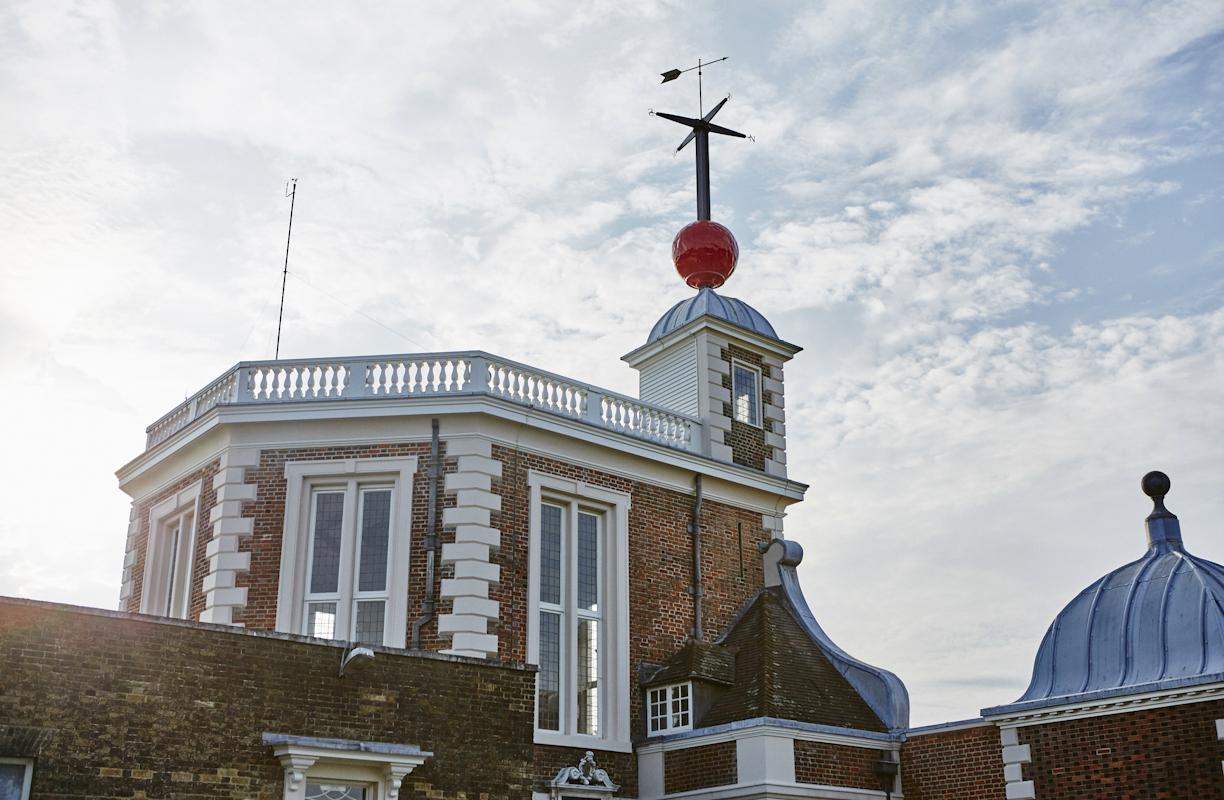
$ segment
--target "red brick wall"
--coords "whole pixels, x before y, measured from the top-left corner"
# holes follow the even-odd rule
[[[851,787],[878,790],[880,782],[874,771],[875,762],[881,758],[882,750],[843,746],[822,742],[794,740],[794,765],[796,782],[801,783]]]
[[[425,537],[428,510],[429,442],[340,447],[280,449],[265,449],[260,454],[259,466],[246,470],[246,482],[257,485],[256,501],[243,504],[243,515],[254,518],[253,535],[239,546],[252,553],[250,572],[239,575],[237,585],[248,589],[246,609],[240,620],[250,629],[271,630],[275,628],[286,495],[285,463],[295,461],[320,461],[350,459],[418,457],[418,470],[413,479],[410,568],[408,596],[408,625],[421,614],[424,600]],[[436,619],[422,630],[422,646],[426,649],[441,649],[447,646],[436,637]],[[441,537],[441,509],[453,503],[453,498],[445,497],[441,480],[438,489],[438,530]],[[434,592],[436,598],[442,571],[436,567]],[[444,462],[444,472],[454,470],[452,459]],[[449,538],[443,536],[442,541],[453,540],[453,532]]]
[[[406,800],[529,800],[534,670],[459,659],[385,651],[343,679],[336,674],[344,647],[285,636],[9,599],[0,601],[0,755],[34,759],[33,798],[280,798],[283,768],[260,737],[267,732],[419,745],[435,754],[405,780],[400,796]]]
[[[1224,700],[1217,700],[1023,727],[1018,730],[1020,743],[1030,745],[1033,763],[1022,766],[1025,779],[1033,780],[1037,798],[1041,800],[1184,800],[1219,800],[1224,798],[1224,774],[1221,770],[1224,747],[1216,738],[1215,719],[1224,718]]]
[[[529,489],[527,472],[534,470],[630,494],[629,537],[630,567],[630,680],[642,663],[660,663],[683,645],[693,625],[693,601],[688,591],[692,578],[691,536],[688,531],[694,495],[673,491],[495,444],[492,455],[503,464],[502,480],[493,487],[502,497],[502,512],[493,514],[493,526],[500,529],[503,543],[495,558],[501,569],[501,581],[491,592],[500,604],[501,620],[489,630],[498,634],[501,659],[516,662],[526,659]],[[704,626],[708,639],[717,636],[744,602],[763,585],[762,559],[756,545],[770,540],[759,514],[708,501],[703,503]],[[636,758],[631,754],[596,751],[596,758],[623,787],[621,793],[631,797],[637,793]],[[563,765],[576,763],[575,751],[553,747],[537,747],[537,776],[550,778]],[[631,730],[640,732],[642,708],[634,685],[631,703]]]
[[[986,724],[981,726],[912,736],[901,748],[901,774],[905,800],[1004,800],[1003,764],[1001,756],[1001,743],[998,730],[994,725]]]
[[[136,508],[138,527],[135,541],[136,559],[131,571],[132,591],[124,611],[139,612],[143,588],[143,582],[150,531],[149,516],[152,508],[178,492],[197,482],[202,482],[197,516],[195,520],[195,542],[191,578],[192,589],[191,593],[190,616],[196,620],[204,607],[203,581],[210,568],[205,552],[212,535],[212,525],[209,521],[209,513],[216,500],[216,492],[212,484],[219,467],[219,460],[214,462],[192,473],[137,504]]]
[[[704,788],[733,784],[737,782],[737,747],[734,741],[664,752],[664,793],[670,794]]]
[[[491,588],[491,597],[500,603],[501,620],[490,623],[489,632],[499,635],[499,657],[512,663],[526,660],[529,490],[528,470],[535,470],[630,494],[630,679],[642,663],[660,663],[684,644],[693,625],[691,536],[688,530],[694,496],[501,446],[494,446],[493,455],[503,464],[503,476],[492,488],[502,499],[502,512],[492,514],[492,526],[500,530],[502,546],[491,556],[501,569],[501,582]],[[344,447],[263,449],[258,466],[246,469],[246,482],[257,484],[256,501],[243,503],[243,515],[254,519],[253,534],[239,545],[252,554],[250,572],[239,574],[237,585],[248,589],[247,608],[235,619],[253,630],[274,630],[286,493],[285,462],[416,456],[420,459],[414,481],[411,566],[408,597],[408,623],[421,614],[424,596],[425,534],[428,492],[429,442]],[[704,627],[708,638],[717,636],[744,602],[764,584],[758,544],[770,541],[759,514],[707,500],[703,505]],[[598,751],[597,758],[630,795],[636,793],[636,760],[632,755]],[[539,747],[535,756],[538,779],[550,779],[559,767],[578,762],[567,748]],[[202,554],[212,531],[206,519],[216,496],[211,486],[214,464],[206,476],[206,496],[202,498],[197,584],[208,570]],[[428,649],[444,649],[449,643],[436,636],[436,620],[423,629],[422,645]],[[632,731],[641,730],[641,709],[635,686],[630,702]],[[438,565],[435,574],[435,597],[452,568]],[[439,532],[442,542],[453,541],[453,529],[442,529],[439,509]],[[455,503],[439,488],[440,509]],[[454,471],[456,461],[443,457],[444,472]],[[449,603],[439,602],[438,613],[449,612]]]

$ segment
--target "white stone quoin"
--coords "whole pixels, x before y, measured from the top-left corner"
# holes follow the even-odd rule
[[[500,546],[500,531],[491,526],[491,513],[501,511],[501,496],[492,490],[492,480],[501,478],[501,463],[492,458],[492,444],[488,439],[472,436],[446,439],[446,456],[457,458],[457,471],[446,475],[444,493],[455,497],[455,507],[443,509],[442,526],[454,528],[454,541],[443,543],[441,562],[454,565],[454,577],[442,580],[440,596],[451,603],[451,610],[438,616],[439,635],[451,639],[451,647],[445,653],[483,658],[498,656],[498,637],[488,632],[488,621],[497,619],[499,610],[498,602],[490,598],[490,588],[500,580],[500,568],[492,562],[491,553]]]
[[[210,511],[212,537],[205,548],[210,568],[204,580],[205,606],[199,621],[234,625],[234,610],[246,608],[247,589],[235,586],[237,575],[250,569],[250,552],[240,550],[240,540],[252,536],[254,519],[241,517],[241,506],[243,502],[255,500],[256,486],[245,482],[245,469],[259,465],[259,451],[252,449],[231,449],[224,452],[220,459],[220,468],[212,483],[217,493],[216,503]]]

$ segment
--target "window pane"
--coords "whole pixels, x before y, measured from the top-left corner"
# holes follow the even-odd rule
[[[0,800],[22,800],[26,765],[22,764],[0,764]]]
[[[305,793],[305,800],[365,800],[367,795],[365,787],[355,785],[335,784],[323,784],[307,782]]]
[[[391,491],[388,489],[363,491],[361,539],[358,582],[360,591],[381,591],[386,589],[389,526],[391,502]]]
[[[538,717],[537,728],[548,730],[560,730],[559,709],[560,644],[560,614],[542,611],[540,617],[539,670],[537,674],[538,684]]]
[[[543,504],[541,511],[540,602],[559,604],[561,597],[560,583],[561,577],[561,530],[562,508]]]
[[[757,374],[752,370],[737,365],[734,369],[733,383],[734,405],[734,412],[736,420],[755,425],[758,424],[758,403]]]
[[[577,703],[578,709],[577,732],[582,734],[599,735],[599,673],[598,632],[599,624],[598,620],[580,619],[578,623],[577,650]]]
[[[338,585],[344,494],[339,492],[321,492],[315,494],[315,514],[310,586],[310,593],[331,593],[338,591]]]
[[[578,571],[578,608],[588,610],[598,610],[598,519],[594,514],[578,513],[578,541],[577,545]]]
[[[174,522],[168,531],[165,540],[165,544],[168,549],[168,555],[169,561],[164,616],[173,616],[174,597],[177,587],[177,574],[182,522],[179,520]]]
[[[649,705],[650,731],[655,732],[665,729],[668,715],[668,699],[667,688],[661,689],[651,689],[649,697]]]
[[[382,645],[384,641],[385,613],[385,601],[360,601],[356,603],[356,629],[355,636],[357,642],[363,644]]]
[[[690,711],[689,686],[686,684],[673,687],[671,728],[676,728],[688,726],[690,719]]]
[[[324,603],[309,603],[307,607],[307,618],[306,635],[320,638],[335,639],[336,609],[337,605],[334,601]]]

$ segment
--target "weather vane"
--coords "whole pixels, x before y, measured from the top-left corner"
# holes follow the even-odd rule
[[[728,100],[729,96],[723,99],[708,113],[697,119],[661,112],[652,112],[657,116],[690,127],[691,131],[677,149],[677,153],[695,139],[696,143],[696,175],[698,220],[711,221],[710,177],[709,162],[709,134],[714,133],[741,138],[748,138],[745,134],[711,123],[712,118],[718,113]],[[697,66],[686,69],[672,69],[662,73],[662,84],[679,78],[683,74],[696,69],[698,73],[699,103],[699,114],[703,113],[702,72],[704,67],[728,59],[725,57],[708,62],[699,61]]]

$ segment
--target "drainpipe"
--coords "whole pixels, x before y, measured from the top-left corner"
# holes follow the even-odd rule
[[[701,527],[700,523],[703,497],[702,482],[702,476],[698,474],[694,478],[695,495],[690,532],[693,538],[693,584],[689,592],[693,595],[694,607],[694,627],[692,633],[693,638],[698,641],[703,640],[702,601],[703,596],[702,583],[701,550]]]
[[[435,564],[439,542],[437,527],[438,482],[441,476],[441,464],[439,456],[439,420],[435,417],[432,422],[428,495],[427,529],[425,538],[426,558],[426,590],[422,615],[412,623],[411,649],[420,650],[420,630],[435,616],[434,580]]]

